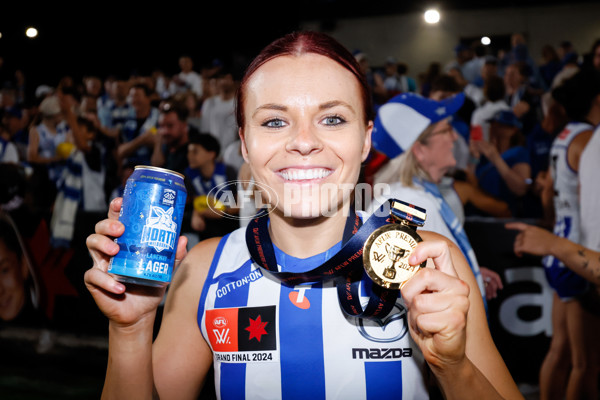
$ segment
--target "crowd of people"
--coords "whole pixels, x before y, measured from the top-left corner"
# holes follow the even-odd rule
[[[503,287],[500,275],[479,265],[462,226],[468,216],[526,219],[553,231],[555,236],[582,244],[590,255],[600,250],[597,234],[590,227],[600,214],[592,208],[599,192],[594,182],[593,143],[600,141],[600,39],[582,53],[568,42],[543,47],[543,61],[535,61],[522,35],[514,34],[511,48],[491,54],[481,47],[458,44],[454,50],[457,58],[445,64],[435,62],[419,76],[411,76],[407,65],[390,56],[380,68],[369,65],[368,55],[356,50],[352,54],[366,77],[374,119],[373,142],[360,167],[359,182],[390,185],[387,195],[416,203],[425,202],[430,217],[424,228],[441,234],[457,244],[472,272],[485,305]],[[172,76],[84,76],[80,79],[65,76],[36,88],[35,99],[25,99],[24,78],[19,72],[1,88],[0,162],[1,200],[2,213],[13,216],[20,230],[28,234],[27,222],[38,216],[48,222],[51,246],[68,248],[73,243],[78,222],[86,215],[106,216],[112,200],[122,196],[126,182],[137,164],[166,168],[184,175],[188,192],[188,205],[181,232],[198,241],[222,236],[245,224],[244,219],[227,218],[206,205],[211,191],[222,183],[235,181],[251,183],[254,178],[248,170],[249,154],[244,154],[237,123],[244,118],[236,107],[236,94],[242,81],[236,70],[219,62],[197,72],[190,55],[179,57],[180,71]],[[541,369],[541,394],[562,393],[571,398],[597,393],[599,359],[589,332],[600,326],[600,311],[593,294],[598,275],[562,260],[554,248],[545,252],[522,245],[522,234],[516,252],[543,255],[549,283],[555,291],[552,345]],[[229,214],[248,215],[253,211],[231,208]],[[11,242],[0,240],[0,250],[4,251]],[[512,225],[508,228],[526,231],[526,225]],[[14,276],[26,270],[20,262]],[[271,143],[263,138],[266,153]]]

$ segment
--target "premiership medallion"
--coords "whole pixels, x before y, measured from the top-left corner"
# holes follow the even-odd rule
[[[391,205],[390,216],[394,222],[380,227],[373,231],[365,243],[363,249],[363,259],[364,267],[369,277],[378,285],[390,289],[400,289],[413,276],[417,273],[419,269],[425,267],[426,262],[414,266],[408,265],[408,259],[413,250],[422,239],[415,230],[424,224],[426,214],[424,209],[409,204],[395,199]]]

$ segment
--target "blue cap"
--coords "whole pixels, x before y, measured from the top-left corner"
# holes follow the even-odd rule
[[[442,101],[437,101],[427,98],[415,93],[404,93],[394,97],[378,109],[372,134],[372,142],[375,149],[385,154],[390,158],[394,158],[409,149],[423,131],[430,125],[452,116],[463,104],[465,97],[463,92]]]
[[[505,125],[516,127],[520,129],[522,128],[522,123],[516,115],[510,110],[502,110],[494,114],[491,118],[486,121],[489,122],[496,122]]]

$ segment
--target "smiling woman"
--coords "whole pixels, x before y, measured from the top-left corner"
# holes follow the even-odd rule
[[[153,321],[165,289],[153,292],[115,282],[106,272],[109,257],[118,251],[111,238],[123,235],[123,226],[116,220],[121,203],[118,199],[111,204],[109,218],[99,223],[87,243],[95,265],[85,274],[86,285],[109,321],[109,362],[104,389],[106,398],[149,398],[155,389],[161,398],[196,399],[210,366],[214,364],[216,396],[222,399],[266,398],[412,399],[429,397],[427,374],[434,373],[440,390],[450,398],[522,398],[490,338],[482,302],[472,272],[457,248],[438,235],[422,231],[422,241],[405,260],[414,267],[430,259],[432,268],[421,268],[399,291],[389,292],[372,282],[362,270],[362,245],[371,228],[388,223],[353,211],[348,197],[321,196],[322,187],[356,186],[362,161],[368,156],[372,123],[367,87],[353,56],[333,38],[321,33],[305,32],[286,35],[266,47],[248,69],[241,86],[237,106],[243,154],[257,183],[269,189],[272,212],[258,214],[246,229],[241,228],[224,237],[202,241],[186,255],[184,238],[180,242],[176,259],[184,258],[169,291],[159,334],[152,344]],[[370,321],[339,306],[348,295],[359,303],[374,299],[387,308],[385,313],[363,314],[378,317]],[[320,213],[323,203],[337,211],[328,216]],[[359,250],[349,251],[348,243],[358,243]]]

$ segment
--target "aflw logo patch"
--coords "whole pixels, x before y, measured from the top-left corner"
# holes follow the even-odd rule
[[[248,352],[276,350],[276,306],[267,306],[265,307],[253,307],[237,308],[215,309],[206,311],[205,325],[209,340],[215,352]]]

